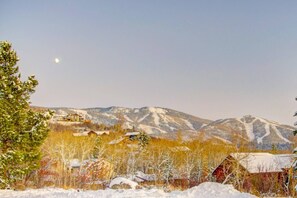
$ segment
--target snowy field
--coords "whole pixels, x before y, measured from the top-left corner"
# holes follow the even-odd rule
[[[133,197],[137,198],[154,197],[163,198],[161,197],[184,198],[253,198],[257,197],[246,193],[242,193],[236,190],[230,185],[223,185],[218,183],[206,182],[185,191],[174,191],[167,193],[162,190],[158,189],[141,189],[137,190],[133,189],[127,190],[116,190],[108,189],[104,190],[90,191],[66,190],[55,188],[47,188],[21,191],[3,190],[0,191],[0,197],[3,198],[64,198],[68,197],[75,198],[93,198],[97,197],[104,198],[129,198]]]

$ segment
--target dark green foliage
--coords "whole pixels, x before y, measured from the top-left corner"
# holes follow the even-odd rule
[[[140,148],[143,149],[148,145],[150,140],[151,140],[150,136],[148,136],[145,132],[141,132],[137,137],[137,140],[138,138]]]
[[[100,136],[97,136],[96,139],[95,147],[93,149],[93,157],[96,158],[100,158],[102,154],[102,141]]]
[[[34,76],[28,77],[27,81],[22,81],[18,66],[16,66],[18,59],[16,52],[12,50],[10,42],[0,42],[0,188],[4,188],[12,185],[16,182],[22,179],[38,167],[40,156],[39,147],[47,136],[48,130],[47,122],[51,115],[49,112],[41,113],[35,112],[30,109],[29,102],[30,96],[34,91],[38,83]]]

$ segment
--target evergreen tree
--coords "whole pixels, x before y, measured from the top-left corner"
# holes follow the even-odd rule
[[[16,182],[21,180],[38,167],[40,156],[40,152],[39,148],[48,133],[48,127],[47,122],[51,115],[51,112],[34,112],[30,107],[30,95],[34,92],[38,82],[34,76],[30,76],[26,81],[22,81],[18,66],[16,65],[19,60],[16,53],[9,42],[0,42],[0,188],[5,188],[11,186]]]
[[[138,141],[139,141],[138,143],[141,149],[143,149],[148,145],[150,140],[151,140],[150,136],[149,136],[144,132],[140,132],[140,133],[137,137]]]
[[[93,149],[93,157],[96,158],[100,158],[102,155],[104,151],[104,149],[102,145],[102,141],[101,137],[98,136],[97,138],[96,136],[95,145]]]

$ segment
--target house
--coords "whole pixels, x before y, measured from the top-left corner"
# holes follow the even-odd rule
[[[71,159],[69,162],[69,168],[72,169],[79,169],[81,165],[81,164],[80,160],[75,158],[76,159]]]
[[[65,115],[53,114],[55,115],[53,115],[51,120],[56,121],[64,121]]]
[[[110,179],[113,175],[114,171],[114,167],[113,164],[102,158],[98,159],[93,159],[81,161],[78,159],[71,159],[69,162],[69,168],[74,176],[83,175],[90,181],[106,180]]]
[[[243,184],[243,188],[248,191],[255,189],[259,191],[264,192],[270,190],[272,189],[265,189],[269,186],[266,182],[274,182],[275,189],[276,191],[281,190],[286,191],[287,186],[289,179],[289,172],[293,164],[295,155],[291,154],[281,154],[259,153],[231,153],[215,168],[212,174],[216,181],[222,183],[232,183],[233,180],[239,181]]]
[[[127,136],[123,136],[118,138],[117,138],[109,142],[108,144],[112,146],[115,146],[116,151],[122,152],[122,149],[125,148],[131,150],[129,151],[134,151],[140,149],[138,141],[134,141],[136,138],[136,136],[131,136],[133,137]]]
[[[108,131],[97,131],[92,130],[88,131],[84,131],[75,133],[73,133],[73,136],[77,137],[86,136],[98,136],[109,135],[110,132]]]
[[[91,131],[87,132],[88,136],[95,135],[96,136],[109,135],[110,132],[108,131],[99,131],[89,130]]]
[[[84,166],[85,170],[84,174],[88,177],[90,181],[98,181],[98,179],[103,180],[110,180],[114,175],[114,165],[108,161],[104,159],[100,158],[101,159],[96,159],[88,161]]]
[[[134,140],[140,133],[141,132],[127,132],[125,135],[125,137],[129,137],[130,140]]]
[[[126,134],[118,138],[113,140],[108,143],[110,145],[116,145],[120,150],[122,146],[127,147],[132,150],[135,150],[139,148],[138,141],[134,141],[137,140],[137,136],[141,133],[139,132],[127,132]]]
[[[65,122],[66,121],[73,122],[83,122],[85,120],[83,116],[77,113],[71,113],[73,114],[69,114],[64,117]]]

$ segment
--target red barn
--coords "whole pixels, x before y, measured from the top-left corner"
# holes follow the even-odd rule
[[[283,192],[288,191],[287,184],[288,186],[289,177],[288,175],[294,161],[294,157],[297,155],[289,154],[280,154],[276,155],[268,153],[230,153],[218,166],[213,172],[212,175],[216,180],[217,182],[224,183],[231,183],[238,186],[236,188],[242,188],[248,191],[253,189],[259,192],[278,191],[282,190]]]

